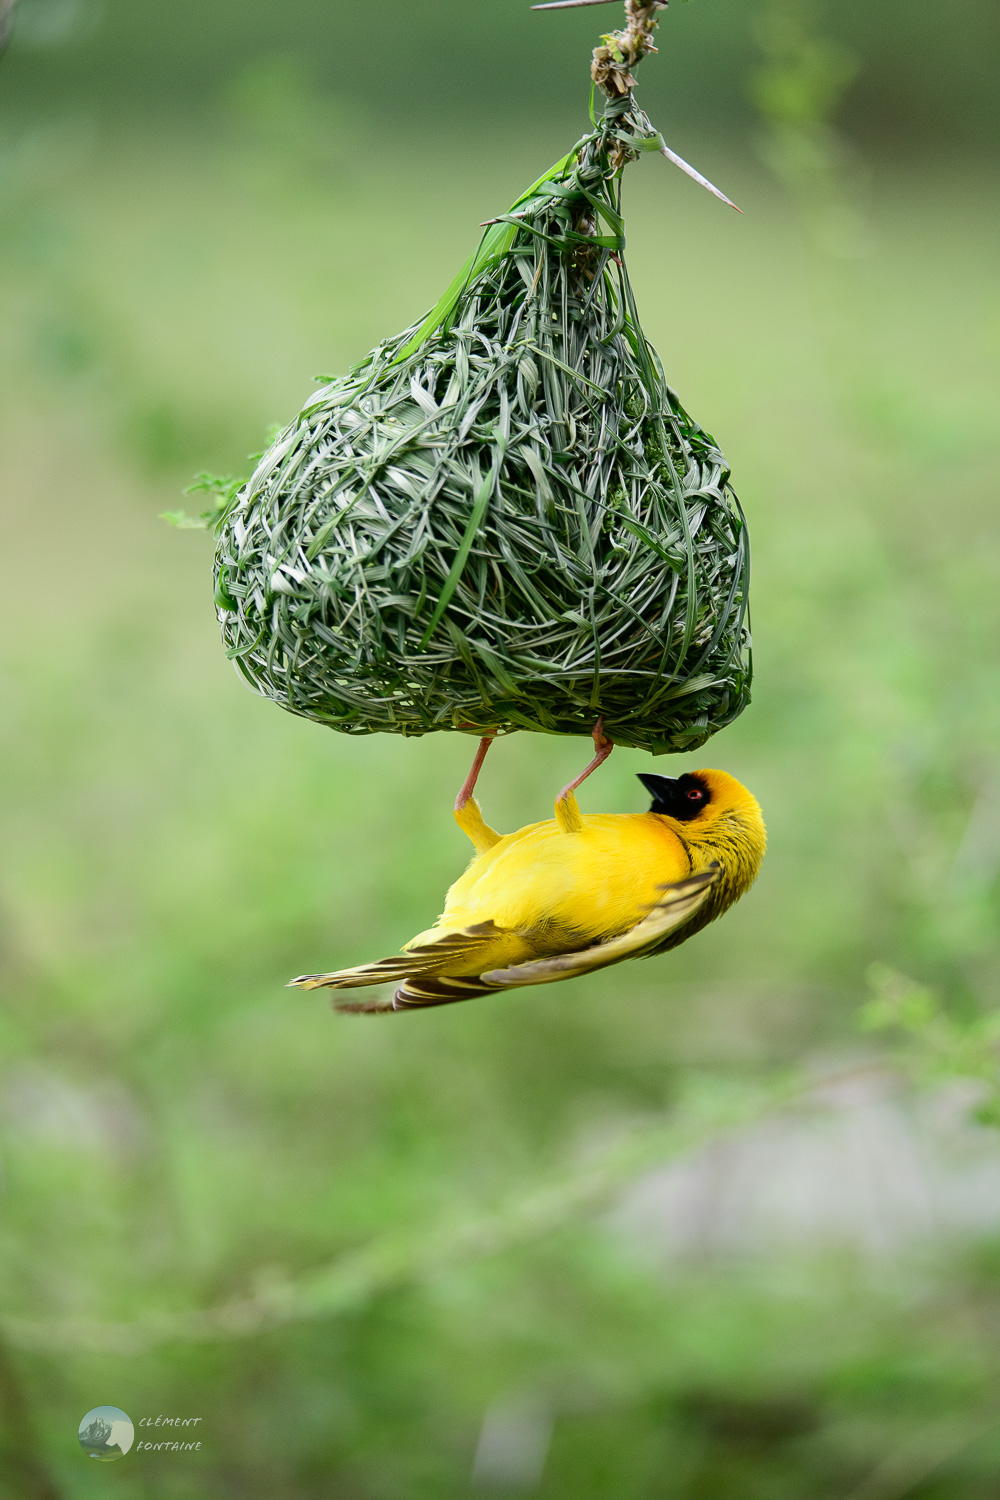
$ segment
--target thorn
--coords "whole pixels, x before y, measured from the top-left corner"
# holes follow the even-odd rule
[[[535,4],[529,7],[533,10],[543,10],[577,8],[612,2],[609,0],[547,0],[547,3]]]
[[[481,221],[479,227],[489,227],[498,223],[507,221],[512,218],[518,218],[525,217],[528,211],[526,210],[512,210],[507,214],[495,217],[486,221]]]
[[[660,148],[661,153],[670,161],[723,202],[742,214],[742,210],[706,178],[681,157],[664,144]]]

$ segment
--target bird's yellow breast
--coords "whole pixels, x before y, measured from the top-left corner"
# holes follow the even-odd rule
[[[502,928],[520,933],[549,927],[592,940],[628,931],[657,899],[658,886],[684,878],[690,872],[690,862],[682,841],[660,817],[647,813],[632,815],[590,815],[582,817],[579,830],[568,834],[553,820],[532,824],[500,839],[493,847],[477,856],[447,894],[445,910],[434,930],[468,926],[489,919]]]

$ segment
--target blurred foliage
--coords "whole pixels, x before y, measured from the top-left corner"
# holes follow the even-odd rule
[[[764,127],[758,138],[758,152],[795,198],[818,249],[834,255],[850,257],[865,253],[865,229],[858,213],[849,201],[852,154],[835,124],[838,107],[858,71],[858,59],[848,48],[829,39],[817,30],[817,5],[809,0],[767,0],[760,11],[755,31],[763,60],[751,77],[751,97],[757,104]]]
[[[310,3],[149,7],[24,0],[0,82],[0,368],[3,372],[0,867],[0,1282],[0,1494],[420,1500],[489,1492],[591,1500],[988,1500],[1000,1482],[1000,1237],[989,1201],[975,1236],[944,1222],[879,1260],[850,1223],[837,1243],[720,1250],[725,1167],[690,1154],[692,1143],[746,1130],[728,1111],[762,1098],[803,1058],[848,1070],[878,1062],[881,1030],[859,1042],[856,1017],[871,964],[878,992],[867,1019],[910,1035],[916,1069],[993,1083],[1000,859],[996,354],[1000,335],[988,167],[941,146],[984,136],[993,9],[983,4],[740,8],[717,0],[672,7],[641,95],[669,137],[747,210],[731,215],[660,160],[638,164],[627,185],[631,268],[643,321],[675,385],[727,449],[754,532],[756,703],[708,752],[761,796],[772,844],[759,885],[727,918],[669,957],[581,981],[380,1022],[331,1017],[322,996],[282,988],[290,974],[388,953],[432,919],[467,853],[448,812],[472,748],[456,737],[351,742],[280,713],[243,689],[221,651],[211,603],[210,540],[161,523],[198,467],[240,474],[267,423],[289,417],[319,371],[339,372],[430,304],[493,213],[554,157],[566,133],[538,96],[582,124],[592,17],[535,17],[513,6],[397,5],[372,14]],[[660,1133],[703,1192],[678,1251],[623,1227],[599,1173]],[[234,1338],[153,1341],[136,1352],[96,1351],[71,1330],[244,1303],[281,1308],[289,1286],[329,1293],[325,1315]],[[541,816],[588,749],[583,743],[517,735],[495,751],[481,785],[487,816],[505,829]],[[106,1401],[140,1417],[201,1415],[202,1451],[87,1464],[75,1436],[83,1412]],[[846,257],[817,232],[802,191],[744,148],[743,124],[767,155],[783,132],[820,140],[824,203],[847,203],[865,230]],[[589,809],[636,810],[642,755],[618,750],[583,798]],[[825,1107],[773,1101],[774,1130],[793,1131]],[[25,1324],[68,1329],[63,1352],[30,1347]],[[959,1150],[995,1160],[994,1133],[970,1125]],[[326,1267],[353,1282],[333,1308]],[[919,149],[915,161],[891,162],[884,141]],[[861,1133],[851,1173],[878,1149]]]
[[[210,497],[209,505],[196,516],[192,516],[183,509],[164,511],[160,518],[181,529],[212,529],[223,515],[244,483],[245,477],[235,477],[231,475],[216,475],[204,471],[183,491],[186,495],[205,494]]]
[[[104,109],[129,111],[213,105],[220,93],[267,96],[284,69],[303,67],[348,110],[447,121],[460,140],[472,126],[502,129],[525,111],[574,109],[595,31],[608,23],[588,11],[534,15],[525,1],[387,0],[376,9],[339,0],[176,0],[169,6],[137,6],[128,0],[19,0],[20,13],[5,88],[15,100],[99,99]],[[944,141],[993,141],[999,118],[992,63],[1000,36],[1000,14],[992,0],[839,0],[817,0],[817,25],[827,39],[822,69],[844,49],[859,60],[856,76],[842,103],[842,124],[880,148],[939,147]],[[641,103],[656,120],[698,130],[749,128],[753,119],[746,81],[755,56],[754,33],[770,0],[701,0],[688,6],[674,1],[657,65],[641,81]]]
[[[875,996],[860,1011],[861,1026],[869,1032],[901,1032],[910,1045],[899,1054],[899,1060],[923,1082],[960,1079],[975,1083],[974,1116],[982,1124],[1000,1125],[1000,1007],[991,1007],[983,1013],[964,1018],[946,1012],[936,993],[883,965],[872,965],[867,974]]]

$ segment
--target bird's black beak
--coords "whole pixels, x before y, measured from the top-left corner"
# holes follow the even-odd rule
[[[650,811],[670,815],[676,815],[680,788],[678,779],[652,773],[637,773],[638,779],[651,794],[653,801]]]
[[[652,813],[669,816],[678,821],[687,822],[696,817],[711,802],[711,790],[703,778],[688,772],[677,779],[655,774],[638,773],[638,778],[653,796]]]

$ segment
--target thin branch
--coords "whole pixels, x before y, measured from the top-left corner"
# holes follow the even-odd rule
[[[844,1500],[905,1500],[978,1441],[994,1433],[1000,1425],[1000,1413],[995,1411],[970,1418],[947,1421],[927,1428],[898,1448],[891,1451],[850,1491]]]
[[[0,56],[5,51],[10,41],[13,29],[14,12],[17,0],[0,0]]]
[[[667,8],[668,0],[625,0],[626,29],[605,38],[593,52],[592,79],[611,100],[629,97],[635,82],[630,71],[647,53],[656,51],[651,38],[658,25],[657,12]],[[742,214],[741,209],[703,175],[665,144],[658,147],[664,156],[721,201]],[[547,0],[531,6],[533,10],[568,9],[607,3],[612,0]]]
[[[785,1076],[762,1085],[722,1090],[715,1086],[694,1094],[682,1114],[635,1127],[594,1161],[517,1197],[495,1210],[457,1223],[438,1225],[404,1236],[389,1236],[297,1278],[287,1278],[276,1272],[263,1273],[251,1295],[209,1308],[151,1315],[128,1323],[29,1320],[15,1317],[0,1318],[0,1329],[11,1344],[26,1350],[45,1353],[85,1351],[135,1356],[167,1344],[229,1341],[357,1309],[390,1289],[427,1284],[447,1271],[527,1245],[605,1206],[624,1185],[642,1172],[701,1147],[722,1134],[752,1126],[779,1111],[811,1099],[833,1083],[870,1071],[884,1071],[884,1061],[877,1059],[828,1077]]]

